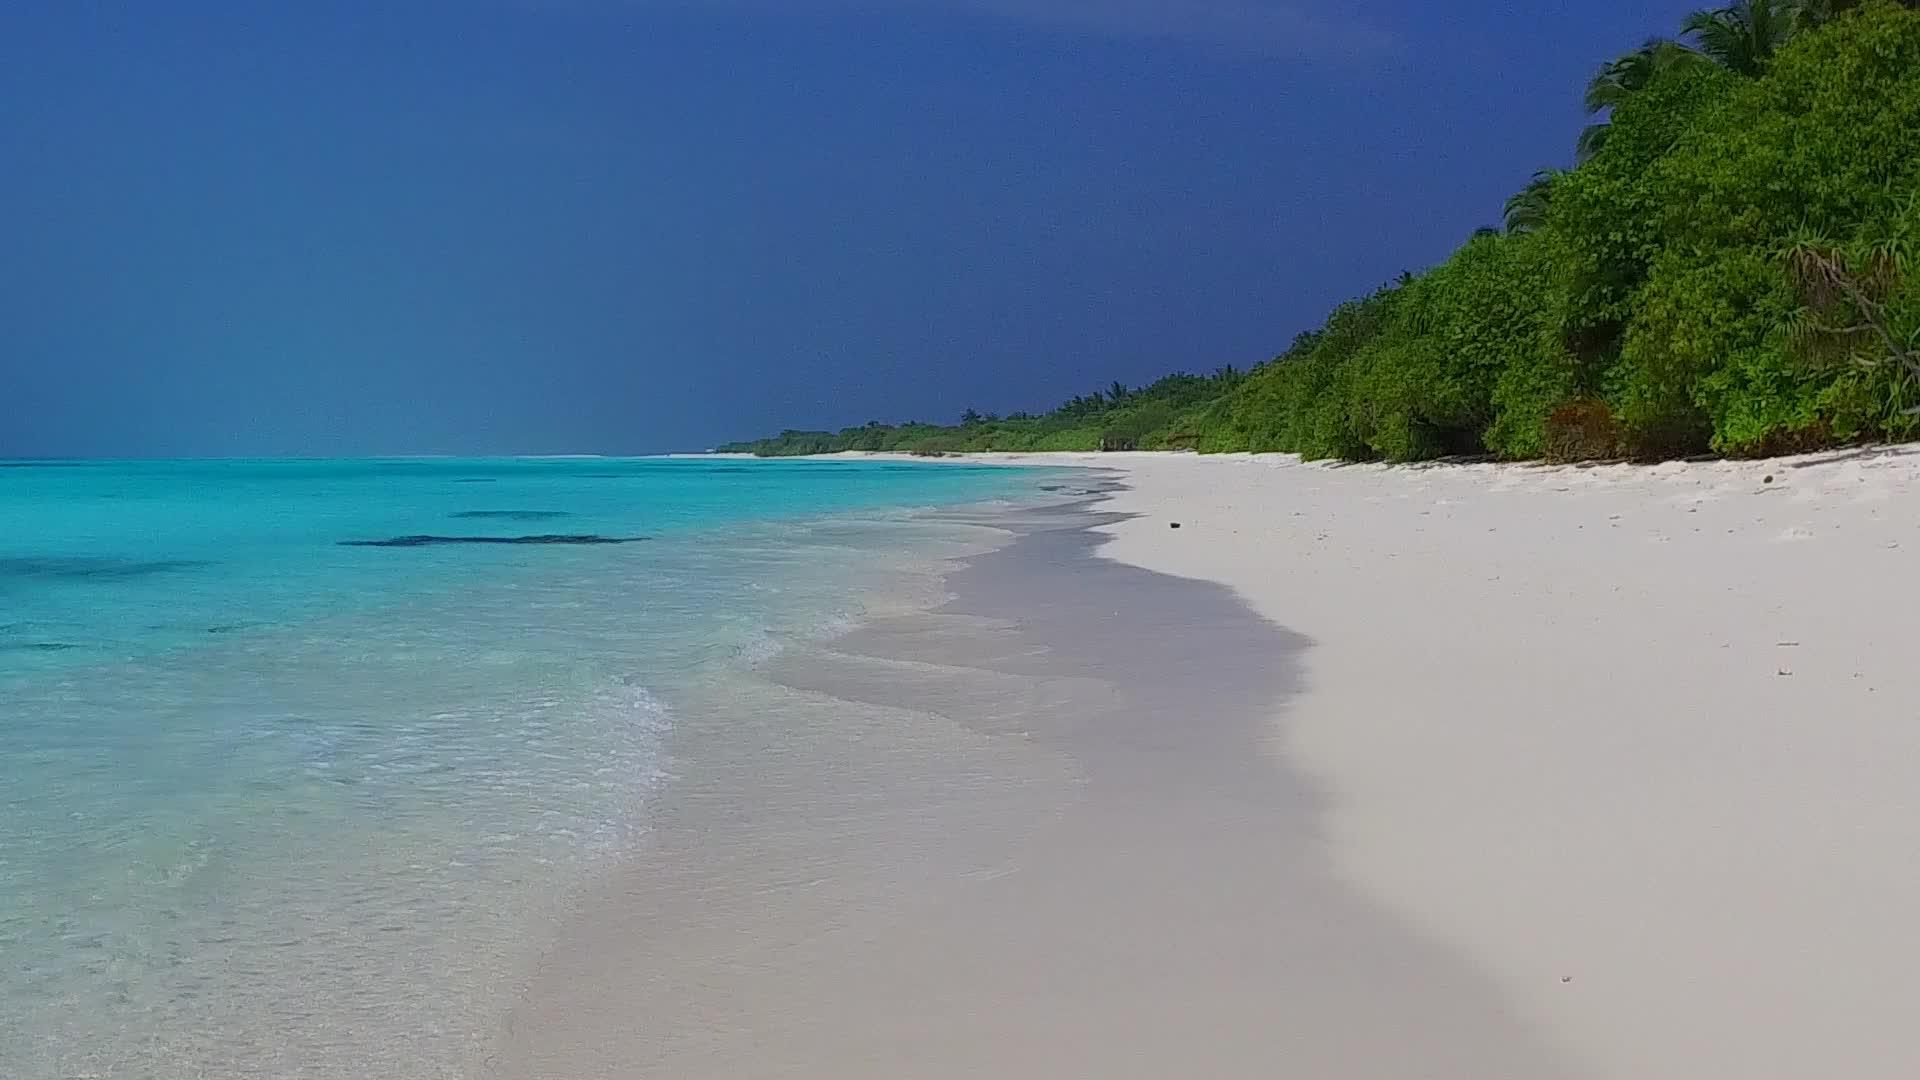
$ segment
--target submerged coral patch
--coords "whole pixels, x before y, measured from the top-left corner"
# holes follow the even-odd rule
[[[611,537],[594,534],[541,534],[543,535],[494,537],[466,536],[413,535],[373,540],[347,540],[338,542],[342,546],[359,547],[404,548],[462,545],[551,545],[574,546],[614,545],[645,541],[649,537]]]

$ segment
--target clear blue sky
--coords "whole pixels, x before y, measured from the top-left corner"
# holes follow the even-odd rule
[[[1042,407],[1097,386],[1268,358],[1340,300],[1443,258],[1539,166],[1568,163],[1583,80],[1599,62],[1676,26],[1690,3],[1644,1],[1465,4],[1380,0],[1364,8],[1277,0],[452,0],[264,4],[27,1],[0,11],[0,456],[607,452],[689,449],[778,429]]]

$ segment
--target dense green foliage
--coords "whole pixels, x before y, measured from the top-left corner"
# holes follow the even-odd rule
[[[1104,449],[1198,449],[1203,414],[1240,384],[1245,374],[1228,366],[1210,376],[1170,375],[1144,388],[1130,389],[1119,383],[1071,401],[1044,415],[985,416],[969,410],[957,426],[911,423],[891,425],[875,421],[837,431],[786,431],[775,437],[719,447],[722,452],[749,452],[767,456],[786,456],[849,451],[884,451],[931,454],[989,451],[1094,451]]]
[[[1038,416],[968,417],[958,426],[872,424],[835,433],[799,432],[724,448],[772,455],[859,449],[913,451],[1155,449],[1294,451],[1311,458],[1410,460],[1486,452],[1509,458],[1770,454],[1920,432],[1910,408],[1920,397],[1920,12],[1888,0],[1744,0],[1688,19],[1685,41],[1656,40],[1604,68],[1587,89],[1590,110],[1605,117],[1580,136],[1581,163],[1570,171],[1543,170],[1508,205],[1506,231],[1481,230],[1442,265],[1339,307],[1320,329],[1300,335],[1284,354],[1247,372],[1171,376],[1137,391],[1117,385]]]

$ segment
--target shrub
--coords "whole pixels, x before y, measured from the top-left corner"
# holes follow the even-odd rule
[[[1608,459],[1619,455],[1621,443],[1619,428],[1605,402],[1594,399],[1581,399],[1555,408],[1542,427],[1542,456],[1550,461],[1561,462]]]

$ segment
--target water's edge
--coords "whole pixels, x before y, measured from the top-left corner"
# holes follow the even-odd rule
[[[1320,827],[1324,798],[1276,749],[1271,713],[1297,686],[1297,659],[1311,643],[1258,617],[1223,586],[1163,576],[1097,557],[1105,514],[1097,496],[1045,505],[928,514],[927,520],[975,532],[976,549],[949,551],[871,601],[867,616],[835,639],[786,651],[675,730],[684,766],[660,796],[649,841],[600,880],[546,950],[486,1066],[494,1080],[550,1080],[655,1075],[685,1078],[1270,1075],[1407,1076],[1574,1075],[1498,998],[1474,969],[1333,879]]]
[[[467,1077],[543,938],[597,872],[645,834],[649,798],[670,780],[673,724],[716,685],[797,643],[839,632],[858,612],[860,586],[937,537],[909,508],[995,494],[1028,495],[1039,473],[1007,470],[972,476],[927,468],[711,466],[707,468],[599,461],[561,466],[474,462],[406,464],[399,489],[381,488],[383,465],[236,464],[245,497],[229,498],[222,466],[193,464],[181,484],[162,467],[62,469],[60,483],[18,468],[0,484],[0,507],[38,527],[0,535],[0,601],[14,602],[0,642],[58,633],[74,648],[10,652],[0,670],[0,747],[11,767],[0,814],[0,1073],[26,1078],[129,1075],[148,1077]],[[626,546],[338,546],[340,540],[459,531],[498,537],[560,528],[655,536]]]

